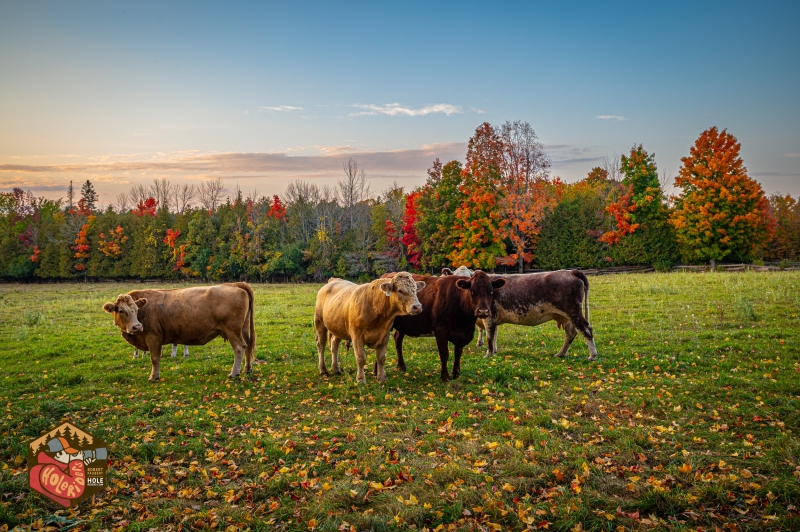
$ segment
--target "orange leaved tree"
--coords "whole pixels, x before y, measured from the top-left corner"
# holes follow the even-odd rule
[[[475,268],[490,269],[496,267],[496,258],[505,255],[505,226],[507,222],[503,217],[498,204],[500,197],[500,187],[505,166],[503,137],[488,123],[484,122],[469,141],[465,167],[462,171],[463,181],[461,191],[464,195],[464,201],[456,210],[453,231],[457,234],[454,248],[448,257],[455,266],[465,265]]]
[[[690,151],[690,155],[681,159],[683,164],[675,181],[675,186],[683,190],[675,200],[675,209],[670,219],[685,258],[692,261],[710,261],[713,270],[717,261],[730,257],[746,260],[751,259],[767,239],[773,228],[767,200],[759,183],[749,177],[739,154],[740,144],[733,135],[713,127],[701,134]]]

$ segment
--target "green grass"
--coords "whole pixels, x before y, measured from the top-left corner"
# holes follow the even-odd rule
[[[357,385],[352,353],[342,357],[344,375],[327,378],[318,377],[312,321],[316,285],[256,285],[256,327],[259,337],[254,379],[227,380],[233,351],[220,340],[190,350],[190,358],[162,359],[162,382],[149,384],[150,359],[135,359],[101,304],[141,284],[0,285],[0,398],[5,409],[0,427],[0,525],[31,527],[77,523],[72,529],[191,530],[333,530],[474,529],[618,530],[674,529],[800,530],[800,413],[800,274],[789,272],[625,275],[591,278],[591,312],[600,358],[588,363],[586,345],[577,338],[566,359],[555,359],[564,335],[552,322],[536,328],[500,327],[498,356],[487,361],[473,344],[466,349],[460,380],[441,385],[434,339],[406,339],[407,374],[394,370],[394,348],[389,348],[388,382]],[[24,460],[27,442],[66,419],[106,440],[113,462],[108,474],[109,488],[74,511],[65,511],[28,489]]]

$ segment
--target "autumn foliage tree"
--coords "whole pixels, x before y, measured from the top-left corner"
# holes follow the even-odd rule
[[[421,267],[426,268],[440,267],[450,263],[448,256],[454,248],[458,235],[452,230],[456,223],[456,211],[467,198],[462,189],[463,179],[461,162],[454,160],[443,165],[437,157],[429,171],[425,185],[418,190],[419,194],[415,201],[417,214],[414,227],[419,243],[420,259]]]
[[[773,194],[769,199],[769,206],[771,214],[775,222],[775,231],[767,246],[765,258],[769,260],[782,261],[795,261],[800,259],[800,203],[790,195]]]
[[[474,268],[490,269],[496,267],[496,258],[506,256],[505,235],[504,229],[507,223],[502,214],[499,204],[503,174],[505,167],[503,137],[488,122],[484,122],[476,130],[469,142],[465,166],[462,172],[464,183],[461,188],[466,198],[456,210],[456,220],[453,228],[457,235],[454,249],[448,256],[453,265],[467,265]]]
[[[683,164],[675,181],[675,186],[683,189],[675,202],[675,209],[670,220],[676,231],[678,241],[686,258],[692,261],[710,261],[713,269],[716,262],[730,257],[745,260],[753,257],[772,232],[772,225],[768,202],[759,183],[749,177],[740,156],[740,145],[736,138],[725,130],[720,131],[714,126],[702,133],[690,150],[690,155],[681,159]]]
[[[616,244],[625,236],[633,233],[644,223],[656,219],[662,207],[662,194],[654,155],[646,153],[641,144],[632,148],[629,156],[621,155],[621,171],[624,176],[622,181],[623,191],[617,200],[607,205],[607,210],[614,218],[616,227],[601,236],[601,241],[610,244]],[[600,183],[601,172],[608,173],[597,167],[587,178],[587,182]]]

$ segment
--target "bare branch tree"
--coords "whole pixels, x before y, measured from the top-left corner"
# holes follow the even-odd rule
[[[175,205],[177,210],[182,214],[191,206],[191,202],[197,196],[197,188],[192,184],[184,184],[180,187],[175,186]]]
[[[355,205],[369,198],[371,193],[369,184],[364,170],[359,168],[358,161],[351,157],[344,161],[343,165],[343,169],[345,173],[345,179],[338,182],[336,192],[339,203],[345,211],[345,216],[348,222],[346,229],[354,226],[357,216]]]
[[[551,162],[531,125],[527,122],[518,120],[513,122],[506,121],[501,128],[500,133],[506,145],[505,153],[506,163],[512,182],[521,185],[523,189],[516,192],[522,193],[527,190],[530,183],[547,177],[551,166]]]
[[[604,156],[601,166],[608,174],[608,179],[615,182],[622,182],[621,160],[621,156],[614,152],[612,156]]]
[[[134,207],[145,202],[150,195],[149,189],[140,184],[136,184],[138,185],[134,185],[129,193],[129,198]]]
[[[151,185],[150,190],[151,196],[157,200],[159,208],[164,208],[169,210],[172,198],[173,198],[173,188],[175,188],[165,177],[160,179],[154,179],[153,185]]]
[[[127,213],[129,209],[129,205],[130,199],[128,193],[123,192],[118,194],[116,198],[116,203],[117,211],[121,214]]]
[[[222,193],[224,190],[221,178],[218,178],[205,181],[200,186],[198,192],[199,201],[205,209],[213,212],[216,210],[220,202]]]

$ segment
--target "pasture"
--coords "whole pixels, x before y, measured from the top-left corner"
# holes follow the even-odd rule
[[[800,273],[675,273],[590,277],[591,317],[600,357],[588,363],[586,344],[578,337],[566,359],[553,358],[564,338],[553,322],[534,328],[500,326],[498,356],[486,360],[474,341],[465,351],[460,379],[443,385],[439,381],[439,362],[433,338],[405,339],[407,374],[397,372],[393,342],[387,353],[388,382],[357,385],[352,351],[341,358],[344,375],[319,377],[312,319],[316,285],[255,285],[258,350],[253,379],[227,380],[234,354],[220,338],[203,347],[190,347],[190,359],[163,357],[160,383],[149,384],[150,358],[135,359],[102,304],[131,289],[172,285],[112,284],[0,285],[0,398],[5,409],[0,426],[0,527],[28,529],[118,530],[575,530],[800,530]],[[64,420],[72,421],[107,441],[111,457],[106,491],[74,510],[64,510],[27,488],[26,443]]]

